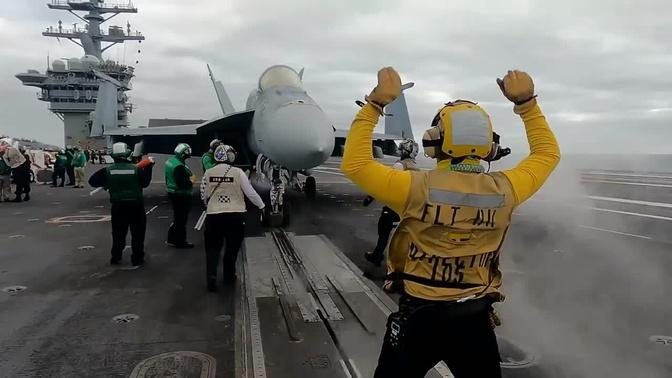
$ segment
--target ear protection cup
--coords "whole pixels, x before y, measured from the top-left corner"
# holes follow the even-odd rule
[[[427,157],[437,159],[442,155],[443,135],[442,131],[440,126],[435,126],[425,130],[423,135],[422,142],[424,153]]]
[[[492,146],[487,156],[483,158],[483,160],[489,162],[494,161],[498,154],[499,154],[500,148],[499,141],[500,143],[500,136],[496,133],[493,131],[492,135],[493,143],[492,141]]]

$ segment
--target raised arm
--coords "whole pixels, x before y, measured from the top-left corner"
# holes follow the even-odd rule
[[[512,184],[517,204],[521,203],[530,198],[544,183],[560,161],[560,152],[558,144],[554,135],[540,108],[534,95],[534,85],[528,73],[517,71],[509,71],[503,80],[497,80],[505,96],[515,104],[514,111],[521,116],[525,127],[531,154],[514,168],[503,172]]]
[[[367,98],[367,104],[359,111],[354,120],[347,136],[341,169],[348,178],[375,199],[387,205],[398,213],[402,212],[410,190],[411,176],[410,172],[396,170],[379,163],[373,159],[372,148],[372,134],[384,107],[398,97],[401,91],[401,81],[395,70],[389,67],[378,71],[378,85]]]

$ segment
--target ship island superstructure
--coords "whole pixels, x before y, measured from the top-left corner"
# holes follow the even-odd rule
[[[119,14],[139,12],[131,2],[113,2],[102,0],[51,0],[47,5],[50,9],[66,11],[78,18],[78,23],[73,23],[71,27],[65,27],[62,21],[58,21],[58,25],[49,27],[42,32],[43,36],[69,40],[81,47],[85,56],[54,60],[43,74],[34,69],[15,75],[24,85],[41,88],[37,95],[39,100],[49,102],[49,110],[58,116],[64,123],[64,146],[70,145],[96,149],[105,148],[107,144],[106,138],[98,136],[91,136],[91,113],[95,111],[99,86],[105,78],[111,78],[122,84],[117,89],[117,127],[128,127],[128,115],[133,109],[126,92],[131,89],[131,81],[134,76],[134,67],[103,58],[103,53],[112,46],[127,41],[141,41],[145,39],[140,32],[132,31],[128,22],[125,29],[119,26],[109,26],[106,32],[101,29],[103,24]]]

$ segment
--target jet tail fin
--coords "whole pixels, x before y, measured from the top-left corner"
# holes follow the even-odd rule
[[[208,63],[207,66],[210,78],[213,84],[217,97],[219,103],[221,108],[224,115],[235,112],[235,108],[234,108],[230,99],[220,80],[216,80]]]
[[[401,95],[394,101],[385,107],[385,134],[392,135],[396,135],[402,138],[408,138],[413,139],[414,137],[406,102],[404,94],[404,90],[414,87],[414,82],[403,84]]]

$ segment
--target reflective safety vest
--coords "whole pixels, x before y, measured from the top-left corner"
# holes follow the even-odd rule
[[[84,153],[80,151],[81,152],[75,152],[74,157],[73,155],[72,165],[75,167],[85,167],[86,165],[86,157]]]
[[[488,295],[498,302],[504,298],[500,291],[502,274],[499,270],[499,254],[508,229],[515,204],[514,196],[510,182],[502,173],[481,174],[439,170],[411,172],[411,187],[406,207],[400,215],[401,221],[389,244],[388,270],[392,278],[402,278],[406,294],[429,300],[450,301],[472,296],[479,297]]]
[[[67,160],[67,165],[68,167],[72,166],[72,161],[74,156],[72,151],[68,150],[65,151],[66,162]]]
[[[398,160],[398,163],[402,165],[404,170],[411,170],[413,171],[418,170],[415,160],[408,158],[406,159],[404,159]]]
[[[191,171],[186,164],[175,156],[174,156],[166,161],[165,168],[165,173],[166,191],[169,193],[183,194],[192,195],[192,187],[186,188],[179,188],[175,179],[175,169],[179,166],[183,166],[186,170],[188,177],[193,175]]]
[[[203,179],[205,183],[205,194],[207,202],[207,214],[230,213],[242,213],[246,211],[245,197],[241,187],[241,176],[246,174],[240,168],[234,167],[227,164],[219,164],[214,167],[206,171]]]
[[[209,169],[215,167],[216,163],[214,159],[214,155],[212,152],[208,152],[203,155],[201,160],[202,164],[202,167],[204,172]]]
[[[107,186],[110,196],[110,202],[114,203],[126,201],[142,201],[143,198],[138,169],[133,163],[115,163],[114,164],[106,168],[107,174]]]
[[[55,167],[53,168],[58,169],[63,169],[66,167],[67,163],[67,157],[63,154],[59,154],[56,158]]]

